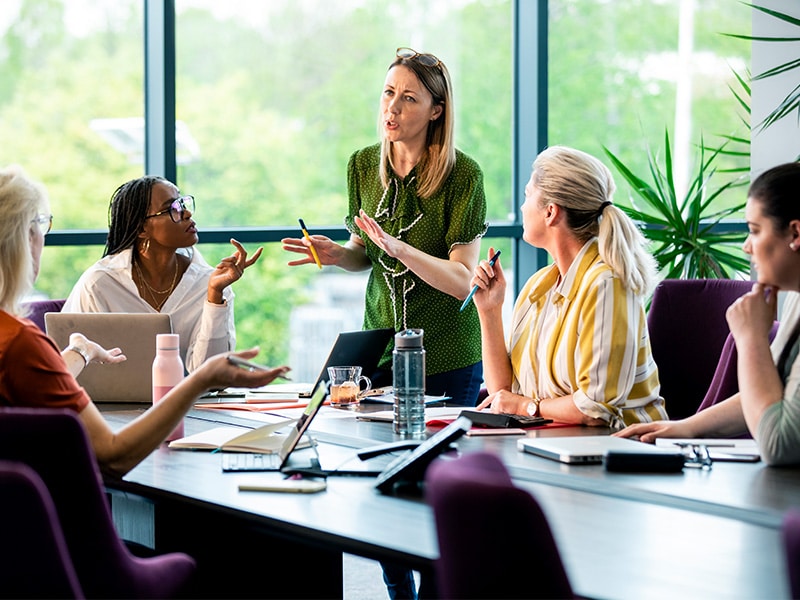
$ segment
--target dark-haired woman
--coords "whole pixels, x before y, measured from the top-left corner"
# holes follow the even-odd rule
[[[188,372],[193,371],[210,356],[233,350],[235,346],[234,294],[229,286],[240,278],[245,270],[257,260],[262,252],[260,247],[250,259],[241,243],[231,239],[235,251],[213,268],[207,264],[195,246],[198,240],[196,224],[192,218],[195,205],[193,196],[183,196],[175,185],[160,176],[145,176],[125,183],[116,190],[112,197],[109,210],[109,233],[102,259],[82,274],[63,306],[63,312],[164,312],[170,314],[174,333],[180,334],[181,355]]]
[[[756,440],[763,460],[770,465],[796,465],[800,462],[800,295],[800,163],[787,163],[765,171],[750,186],[745,212],[749,234],[742,247],[750,257],[758,278],[752,290],[734,302],[727,310],[726,317],[737,347],[739,393],[686,419],[633,425],[617,433],[621,437],[637,437],[644,442],[653,442],[660,437],[698,438],[713,437],[733,437],[748,431]],[[769,333],[777,313],[779,291],[786,292],[778,332],[770,347]]]

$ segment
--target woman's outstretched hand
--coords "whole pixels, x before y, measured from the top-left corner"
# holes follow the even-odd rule
[[[234,253],[227,257],[223,258],[212,273],[209,279],[209,301],[219,304],[222,303],[222,293],[224,289],[241,278],[245,270],[251,266],[258,260],[262,253],[264,247],[259,247],[252,256],[248,259],[248,253],[242,244],[233,238],[229,241],[235,248]]]

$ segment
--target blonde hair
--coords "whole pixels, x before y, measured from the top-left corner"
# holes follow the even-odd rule
[[[649,294],[655,282],[656,267],[655,260],[646,249],[646,240],[634,223],[623,211],[613,205],[612,200],[616,186],[610,171],[600,160],[584,152],[564,146],[554,146],[548,148],[538,155],[533,164],[533,183],[541,192],[541,204],[554,203],[566,210],[568,227],[578,239],[584,243],[593,237],[597,237],[600,257],[623,283],[626,288],[642,296]]]
[[[30,239],[35,220],[42,207],[47,205],[48,199],[47,192],[43,185],[30,179],[20,165],[10,165],[0,170],[0,257],[0,308],[12,314],[22,315],[21,298],[32,289],[34,284],[33,261],[31,252]]]
[[[454,143],[454,117],[452,87],[449,73],[444,62],[430,68],[415,58],[396,58],[387,71],[399,65],[409,68],[432,96],[433,104],[442,106],[442,114],[428,124],[426,149],[417,166],[417,194],[423,198],[429,198],[438,190],[450,174],[456,162],[456,151]],[[390,179],[389,170],[392,166],[392,143],[385,138],[382,133],[381,120],[382,116],[379,111],[378,119],[381,144],[380,178],[384,188],[388,187]]]

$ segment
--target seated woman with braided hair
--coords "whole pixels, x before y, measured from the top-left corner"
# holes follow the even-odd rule
[[[31,290],[38,275],[45,236],[53,219],[45,187],[32,180],[17,165],[0,169],[0,274],[0,406],[39,408],[60,408],[74,411],[83,424],[100,467],[107,475],[122,476],[157,448],[174,429],[200,395],[212,389],[231,386],[252,388],[266,385],[290,370],[285,366],[251,372],[228,361],[228,353],[209,358],[165,395],[162,400],[119,430],[112,429],[90,397],[75,378],[89,362],[119,362],[125,359],[119,349],[106,350],[82,336],[75,336],[69,341],[74,345],[60,352],[53,341],[33,322],[25,318],[21,301]],[[258,354],[257,348],[236,353],[240,358],[251,359]]]
[[[188,371],[193,371],[209,357],[235,349],[234,295],[230,285],[240,279],[245,269],[257,261],[262,251],[261,247],[249,258],[246,250],[238,241],[230,239],[235,251],[212,268],[197,250],[198,232],[193,216],[195,205],[194,196],[181,195],[177,186],[162,177],[146,176],[123,183],[112,195],[109,210],[109,232],[103,258],[83,273],[65,302],[62,312],[165,312],[171,315],[173,332],[180,334],[181,356]]]

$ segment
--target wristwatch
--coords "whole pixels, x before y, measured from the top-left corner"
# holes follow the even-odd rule
[[[527,414],[532,417],[539,416],[539,410],[541,399],[534,398],[527,404]]]
[[[75,345],[71,345],[65,349],[67,351],[71,351],[75,352],[81,356],[85,362],[84,366],[88,365],[91,361],[91,359],[87,351]]]

